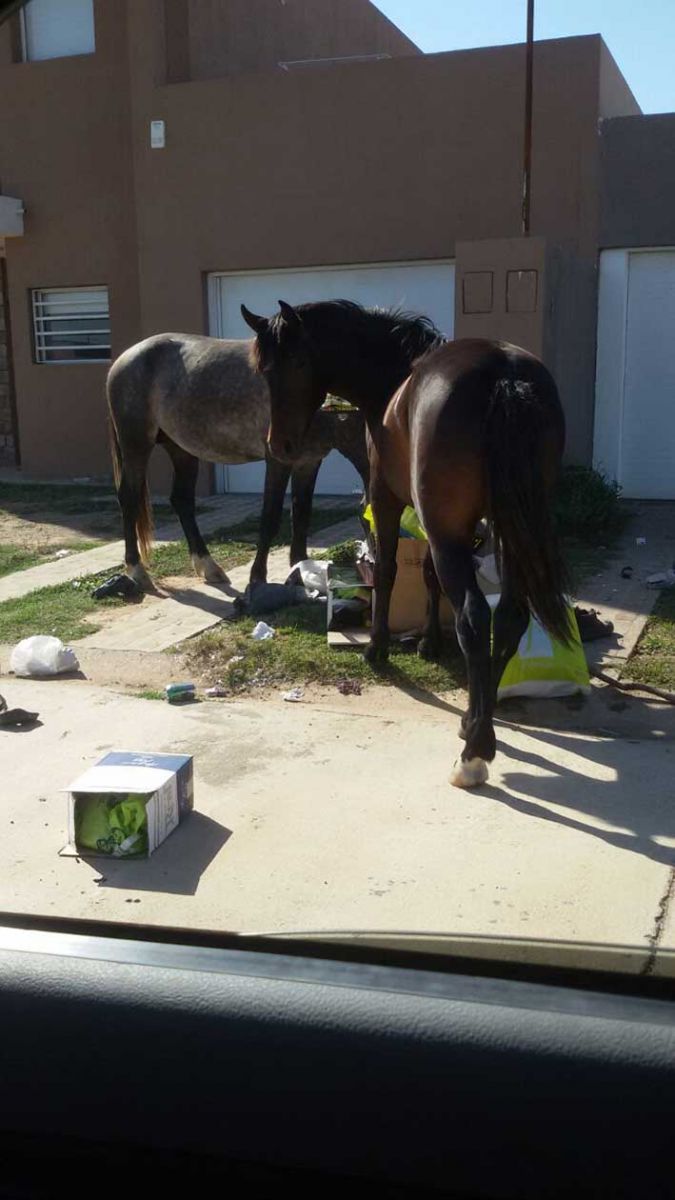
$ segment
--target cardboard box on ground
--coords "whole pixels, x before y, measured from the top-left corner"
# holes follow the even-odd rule
[[[68,843],[60,854],[111,858],[148,858],[193,809],[193,758],[187,755],[120,751],[112,751],[68,787]]]
[[[427,542],[415,537],[400,537],[397,549],[397,574],[390,602],[389,625],[391,634],[397,637],[421,632],[427,622],[428,594],[424,578],[423,566],[428,546]],[[340,628],[333,620],[335,601],[348,593],[340,586],[370,588],[374,599],[372,567],[369,563],[358,563],[355,572],[331,566],[329,571],[328,626],[328,643],[335,646],[366,644],[370,635],[363,617],[354,623],[340,622]],[[485,567],[478,570],[478,582],[486,595],[498,593],[499,585],[494,569],[494,556],[487,552],[479,562],[484,562]],[[446,631],[454,631],[455,623],[452,607],[446,596],[442,595],[439,609],[441,625]],[[370,611],[366,624],[370,624]]]

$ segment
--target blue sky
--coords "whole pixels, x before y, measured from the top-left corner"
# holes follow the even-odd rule
[[[644,112],[675,112],[675,0],[584,0],[535,0],[535,38],[550,38],[596,33],[602,34]],[[524,41],[526,20],[526,0],[375,0],[376,5],[426,52],[431,52]]]

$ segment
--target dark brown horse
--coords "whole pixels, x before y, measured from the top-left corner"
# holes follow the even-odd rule
[[[292,518],[291,565],[307,557],[307,539],[314,489],[321,462],[335,448],[353,463],[368,490],[368,465],[363,417],[359,412],[320,411],[315,417],[301,453],[291,465],[271,458],[266,442],[270,416],[269,391],[251,361],[252,340],[225,340],[187,334],[161,334],[130,347],[112,364],[107,383],[113,469],[123,516],[126,572],[148,591],[152,586],[145,567],[152,537],[152,521],[146,474],[149,457],[156,443],[164,447],[175,469],[170,501],[181,522],[197,574],[214,584],[226,583],[226,576],[210,555],[195,519],[195,488],[200,460],[233,464],[266,460],[265,485],[256,556],[251,571],[252,583],[266,579],[268,550],[280,527],[286,488],[291,478]]]
[[[258,365],[268,382],[271,398],[270,444],[273,455],[290,463],[299,454],[312,416],[329,390],[360,406],[368,426],[372,503],[377,530],[376,595],[372,637],[366,655],[373,664],[387,659],[389,642],[388,607],[396,572],[396,550],[402,509],[413,504],[430,540],[425,575],[432,596],[426,650],[435,651],[439,644],[438,609],[439,585],[454,607],[458,639],[467,664],[470,703],[463,724],[466,745],[450,781],[465,788],[484,782],[496,750],[493,715],[498,683],[527,626],[531,610],[556,639],[569,640],[564,571],[551,522],[551,492],[561,460],[564,442],[564,416],[555,383],[544,365],[532,355],[507,343],[471,339],[441,344],[425,320],[368,310],[341,301],[292,306],[280,302],[281,313],[269,320],[241,310],[257,336]],[[491,630],[491,610],[477,583],[472,553],[476,525],[485,516],[492,522],[501,565],[502,593]],[[409,375],[404,367],[415,339],[421,356]]]

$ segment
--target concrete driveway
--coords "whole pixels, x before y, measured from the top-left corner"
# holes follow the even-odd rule
[[[0,732],[2,762],[12,764],[11,777],[3,771],[0,856],[1,909],[249,931],[350,930],[408,930],[551,938],[643,946],[645,969],[653,969],[657,949],[675,945],[675,927],[667,914],[675,867],[675,713],[601,688],[582,706],[551,700],[536,711],[547,727],[530,726],[534,709],[525,703],[498,726],[500,750],[488,785],[468,794],[448,785],[449,766],[458,752],[458,702],[427,697],[424,702],[391,690],[374,689],[357,698],[319,692],[292,706],[280,700],[213,701],[182,708],[120,695],[82,680],[41,682],[15,679],[2,683],[10,704],[39,709],[43,725],[27,732]],[[196,813],[146,862],[118,862],[58,857],[65,838],[65,800],[58,790],[110,748],[186,751],[195,755]]]

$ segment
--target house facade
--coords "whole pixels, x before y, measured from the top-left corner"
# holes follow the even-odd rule
[[[31,0],[22,15],[0,28],[0,86],[12,116],[0,126],[0,236],[4,235],[5,360],[0,316],[0,440],[0,454],[19,454],[23,473],[32,477],[96,477],[109,473],[104,386],[110,359],[145,336],[167,329],[246,337],[239,304],[271,313],[280,295],[293,302],[343,296],[370,304],[397,304],[427,312],[447,334],[505,337],[542,355],[558,379],[568,419],[568,458],[577,462],[599,462],[635,495],[670,486],[663,476],[669,443],[675,463],[675,416],[667,404],[671,364],[649,314],[655,309],[663,326],[675,297],[675,207],[666,194],[675,179],[675,117],[645,118],[600,37],[587,37],[535,43],[531,237],[521,238],[524,48],[519,45],[425,56],[367,0],[62,0],[59,23],[54,0]],[[262,468],[204,468],[202,488],[258,491]],[[661,474],[642,470],[646,403],[657,420]],[[345,465],[327,460],[319,483],[324,491],[348,491],[355,483]],[[165,468],[157,451],[156,486],[162,486]],[[654,359],[644,350],[644,330],[651,331]],[[647,392],[641,385],[649,361]]]

